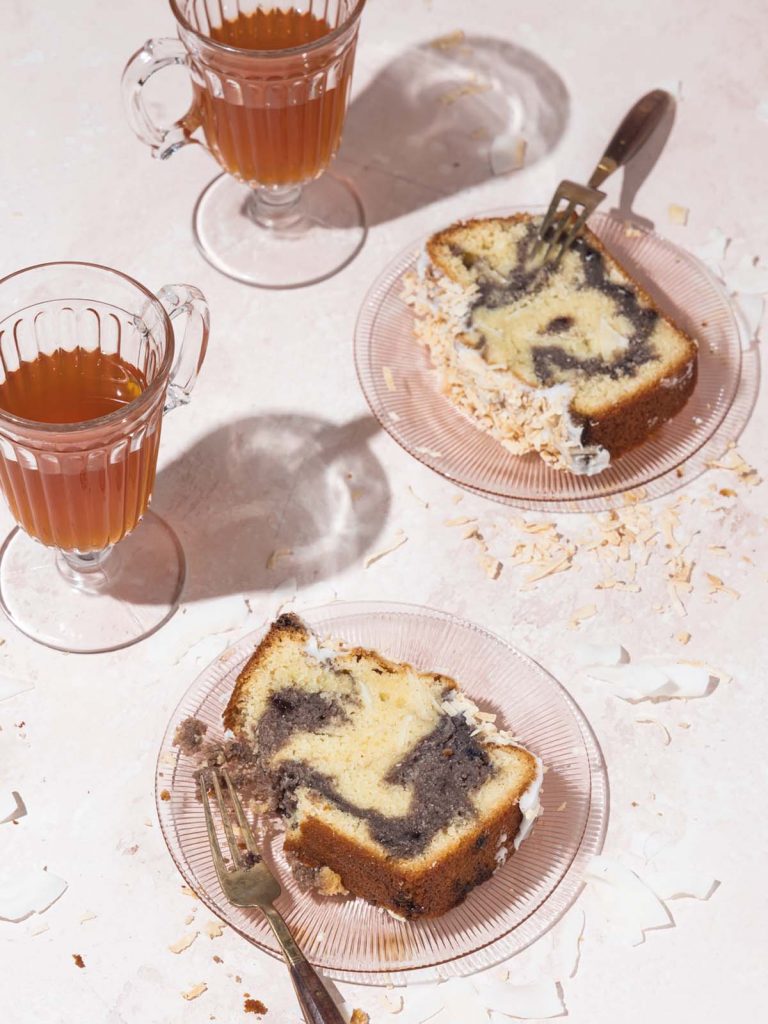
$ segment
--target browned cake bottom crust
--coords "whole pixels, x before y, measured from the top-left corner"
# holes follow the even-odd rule
[[[624,402],[618,403],[602,416],[585,420],[582,441],[583,445],[598,445],[606,449],[615,457],[645,442],[649,436],[683,409],[694,390],[697,380],[698,368],[697,361],[694,358],[691,373],[676,386],[663,388],[653,385]]]
[[[471,889],[488,879],[500,865],[497,859],[500,847],[504,846],[512,855],[514,839],[522,822],[522,814],[517,804],[500,810],[486,826],[462,837],[451,854],[441,858],[434,870],[429,866],[409,869],[407,862],[373,854],[363,857],[359,846],[318,819],[308,818],[302,823],[301,832],[286,835],[284,849],[308,867],[327,866],[337,873],[350,893],[362,895],[368,901],[406,919],[438,917],[463,901]]]

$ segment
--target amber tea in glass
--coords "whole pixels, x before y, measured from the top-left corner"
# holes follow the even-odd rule
[[[118,271],[83,263],[59,263],[29,268],[0,280],[0,488],[18,525],[0,551],[0,603],[15,625],[40,642],[69,651],[113,650],[158,629],[176,607],[184,577],[184,559],[177,539],[165,522],[147,510],[154,482],[163,413],[187,399],[204,357],[208,334],[208,308],[200,291],[187,285],[165,286],[157,296]],[[172,323],[180,315],[187,322],[181,346],[176,348]]]
[[[129,62],[122,80],[127,116],[138,137],[152,147],[154,155],[164,159],[189,142],[202,142],[225,171],[200,197],[194,215],[195,238],[203,254],[215,267],[240,280],[268,287],[288,287],[319,280],[341,268],[358,250],[365,236],[363,212],[356,194],[346,180],[325,173],[340,144],[350,89],[359,19],[366,0],[296,0],[292,3],[262,4],[237,0],[169,0],[178,25],[179,40],[150,40]],[[142,90],[152,73],[173,64],[185,64],[192,78],[193,102],[184,118],[168,126],[158,126],[147,108]]]

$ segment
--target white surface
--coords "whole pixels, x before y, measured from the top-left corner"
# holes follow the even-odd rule
[[[763,0],[733,5],[661,0],[519,2],[419,0],[402,7],[371,0],[364,19],[342,167],[357,181],[372,221],[368,243],[354,263],[333,280],[294,294],[256,292],[219,276],[195,251],[189,227],[194,200],[217,169],[202,149],[186,149],[164,164],[155,163],[125,127],[117,88],[123,61],[150,35],[170,34],[173,20],[162,0],[110,4],[73,0],[65,5],[5,0],[0,40],[3,116],[0,273],[54,258],[87,258],[121,268],[153,287],[185,280],[202,287],[212,305],[211,351],[191,405],[166,421],[154,507],[175,525],[185,545],[190,567],[186,607],[164,630],[131,651],[89,658],[46,652],[0,622],[0,675],[35,687],[0,703],[0,784],[21,794],[29,813],[17,824],[0,824],[0,859],[64,878],[69,888],[48,911],[20,923],[0,922],[0,1014],[5,1024],[78,1020],[103,1024],[196,1024],[242,1020],[244,991],[265,1002],[270,1024],[298,1024],[298,1013],[283,969],[228,931],[213,940],[204,932],[209,915],[184,893],[156,826],[152,795],[154,758],[170,710],[209,658],[298,592],[300,605],[340,598],[409,599],[473,618],[524,649],[571,686],[603,743],[611,779],[613,809],[605,854],[641,876],[663,857],[676,892],[699,891],[702,876],[721,881],[707,902],[685,898],[668,904],[676,926],[652,931],[636,949],[623,944],[585,891],[586,924],[577,974],[564,978],[553,933],[508,965],[511,984],[560,982],[573,1024],[668,1024],[763,1019],[765,1006],[766,812],[765,485],[748,489],[726,470],[715,470],[686,488],[680,528],[696,564],[685,618],[669,606],[660,557],[636,571],[642,590],[593,590],[600,568],[586,559],[528,589],[508,565],[494,581],[479,566],[476,545],[442,524],[458,514],[471,516],[502,563],[519,537],[508,511],[467,495],[454,506],[456,490],[408,458],[369,419],[351,364],[351,337],[359,302],[378,270],[411,239],[464,214],[498,205],[545,202],[561,177],[585,177],[627,107],[645,89],[671,81],[683,83],[674,133],[634,205],[663,232],[687,247],[707,243],[714,227],[740,241],[735,286],[746,292],[762,283],[750,260],[768,251],[764,198],[768,126],[760,116],[768,91]],[[700,659],[732,676],[704,698],[635,707],[575,673],[581,643],[623,645],[635,658]],[[510,42],[516,92],[465,90],[473,72],[506,86],[496,47],[457,48],[453,71],[408,50],[459,28]],[[377,1011],[373,1019],[457,1021],[455,1009],[472,1003],[473,980],[406,995],[402,1016]],[[494,177],[472,126],[525,137],[532,117],[542,130],[528,138],[525,169]],[[762,395],[739,450],[766,475],[768,409]],[[349,1006],[381,1006],[381,993],[344,989]],[[534,67],[560,108],[547,112],[527,71]],[[586,533],[590,517],[559,517],[557,526],[571,537]],[[364,570],[364,557],[391,544],[401,529],[409,541]],[[574,610],[594,601],[599,611],[574,632],[567,627]],[[571,98],[565,131],[551,150],[563,121],[562,90],[546,67],[556,68]],[[706,586],[704,570],[740,592],[739,600]],[[687,226],[667,222],[670,203],[690,209]],[[196,929],[202,934],[177,955],[168,946]],[[208,990],[188,1003],[181,996],[201,981]],[[652,716],[664,730],[637,723]]]

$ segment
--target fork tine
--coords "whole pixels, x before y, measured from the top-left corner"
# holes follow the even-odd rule
[[[556,228],[549,242],[549,245],[544,257],[545,261],[550,259],[561,244],[563,237],[569,229],[570,223],[577,206],[577,200],[571,199],[560,217]]]
[[[211,771],[211,775],[221,818],[230,852],[233,865],[236,869],[242,867],[241,857],[233,830],[229,812],[222,790],[218,770],[214,768]]]
[[[586,221],[589,215],[593,211],[586,205],[574,222],[563,241],[560,251],[556,259],[556,265],[558,265],[564,254],[571,246],[580,232]]]
[[[547,233],[554,224],[560,202],[563,197],[559,189],[558,189],[551,202],[544,219],[539,229],[536,242],[531,252],[531,257],[535,259],[540,252],[545,242]]]
[[[235,813],[239,830],[245,841],[248,851],[255,856],[261,859],[260,852],[251,828],[244,811],[242,804],[235,788],[232,782],[226,767],[222,767],[221,774],[229,794]]]
[[[212,815],[208,793],[208,787],[205,770],[201,770],[198,776],[210,847],[213,855],[214,865],[218,875],[226,874],[226,864],[223,857],[216,832],[215,826]]]

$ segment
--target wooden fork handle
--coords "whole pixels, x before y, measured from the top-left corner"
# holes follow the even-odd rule
[[[643,146],[671,108],[674,102],[672,96],[664,90],[657,89],[648,93],[635,103],[623,120],[607,147],[588,184],[593,188],[598,188],[607,177],[619,167],[627,163]]]
[[[346,1024],[345,1020],[325,987],[321,978],[309,963],[296,942],[282,917],[274,908],[264,910],[280,945],[290,973],[291,978],[306,1024]]]

